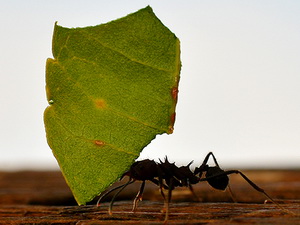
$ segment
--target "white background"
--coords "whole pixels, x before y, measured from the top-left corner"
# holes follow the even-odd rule
[[[177,107],[177,116],[174,134],[158,136],[142,153],[141,158],[148,157],[154,159],[163,158],[166,154],[171,161],[176,161],[179,165],[194,160],[198,165],[209,151],[213,151],[221,164],[228,168],[263,167],[274,168],[299,167],[300,157],[300,1],[284,0],[219,1],[215,0],[163,0],[152,1],[134,0],[105,1],[101,0],[69,1],[60,0],[44,1],[14,0],[8,1],[0,0],[0,164],[1,170],[35,169],[59,169],[46,141],[43,120],[43,112],[47,105],[45,94],[45,62],[48,57],[52,57],[51,48],[52,34],[55,21],[60,25],[68,27],[79,27],[95,25],[116,19],[150,5],[161,20],[181,41],[181,55],[182,65],[179,99]]]

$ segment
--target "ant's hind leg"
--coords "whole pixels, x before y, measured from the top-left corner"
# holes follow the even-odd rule
[[[135,198],[133,202],[133,207],[132,211],[134,212],[136,210],[138,202],[141,201],[142,201],[142,197],[145,185],[145,181],[143,181],[140,187],[140,189]]]

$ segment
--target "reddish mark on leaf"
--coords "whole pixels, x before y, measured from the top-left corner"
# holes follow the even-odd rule
[[[95,140],[94,143],[99,146],[104,146],[105,144],[106,143],[100,140]]]
[[[169,134],[173,133],[175,120],[176,116],[176,113],[175,112],[171,115],[170,120],[169,133],[168,131]]]
[[[171,116],[171,124],[174,125],[176,117],[176,112],[174,112]]]
[[[171,92],[172,98],[176,101],[177,101],[178,93],[179,91],[177,86],[175,87],[173,87]]]
[[[97,108],[102,109],[106,107],[106,101],[103,99],[97,99],[94,101]]]

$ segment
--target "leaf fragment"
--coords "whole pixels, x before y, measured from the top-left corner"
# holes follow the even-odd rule
[[[149,6],[134,13],[106,24],[82,28],[66,28],[55,24],[53,39],[53,59],[47,59],[46,66],[46,91],[49,104],[44,113],[44,118],[47,140],[58,162],[64,176],[79,205],[85,204],[91,200],[119,178],[129,167],[139,155],[141,150],[153,140],[157,134],[172,133],[175,119],[175,108],[177,101],[178,86],[180,69],[180,57],[179,40],[169,29],[165,27]]]

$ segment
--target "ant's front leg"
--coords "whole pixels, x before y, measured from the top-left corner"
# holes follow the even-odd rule
[[[253,182],[244,174],[241,172],[237,170],[231,170],[227,171],[224,171],[224,176],[225,174],[227,175],[235,173],[236,174],[240,174],[244,179],[245,180],[256,190],[259,192],[260,192],[266,196],[270,201],[278,205],[263,189],[259,187]]]
[[[225,171],[220,169],[221,168],[213,167],[209,167],[208,171],[210,171],[209,175],[205,178],[200,179],[199,181],[215,181],[219,179],[220,178],[226,177],[229,178],[226,176],[234,173],[236,174],[240,174],[254,189],[264,194],[269,198],[268,195],[266,195],[265,191],[259,187],[253,182],[245,175],[241,172],[237,170],[233,170]],[[212,171],[216,169],[218,169],[219,170],[214,171]],[[215,188],[218,189],[222,189],[220,188]],[[225,188],[223,189],[222,187],[223,191]]]
[[[285,211],[287,211],[286,210],[273,200],[263,189],[259,187],[244,174],[241,172],[237,170],[231,170],[227,171],[223,171],[222,173],[218,173],[214,175],[212,174],[211,176],[204,178],[203,178],[198,181],[214,181],[219,178],[227,177],[227,175],[233,174],[237,174],[241,175],[242,179],[243,177],[245,181],[246,181],[257,191],[261,193],[267,197],[271,202],[275,204],[281,209]]]

